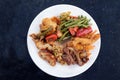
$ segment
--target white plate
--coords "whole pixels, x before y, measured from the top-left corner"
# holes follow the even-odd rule
[[[30,36],[29,35],[33,33],[38,33],[40,29],[39,30],[39,26],[40,24],[42,19],[47,17],[58,16],[60,13],[68,11],[71,11],[72,14],[70,15],[76,15],[74,16],[81,15],[87,16],[87,18],[91,19],[90,23],[92,23],[92,29],[94,30],[98,30],[98,34],[99,32],[99,30],[97,25],[92,17],[86,12],[82,9],[72,5],[61,4],[59,5],[52,6],[44,10],[37,15],[31,24],[27,35],[27,44],[29,53],[31,57],[34,62],[40,69],[48,74],[52,75],[53,76],[66,78],[68,77],[72,77],[80,74],[84,72],[89,68],[90,68],[95,61],[99,53],[101,43],[101,39],[98,40],[94,45],[95,45],[95,49],[91,51],[92,55],[91,53],[90,59],[86,64],[82,66],[74,65],[69,65],[71,66],[66,65],[62,65],[58,63],[54,67],[50,66],[47,62],[38,56],[38,50],[35,45]]]

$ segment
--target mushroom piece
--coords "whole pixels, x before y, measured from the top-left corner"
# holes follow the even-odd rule
[[[55,66],[56,64],[56,60],[54,56],[55,55],[53,55],[49,52],[46,50],[42,50],[40,51],[39,52],[39,56],[48,62],[50,62],[48,63],[52,66]]]

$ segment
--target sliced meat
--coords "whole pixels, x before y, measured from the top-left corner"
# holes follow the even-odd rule
[[[70,50],[70,54],[72,58],[73,62],[72,64],[73,64],[77,63],[76,56],[75,57],[74,52]]]
[[[75,62],[71,54],[73,54],[73,53],[70,49],[66,47],[66,48],[63,49],[64,54],[65,54],[63,59],[68,63],[66,64],[75,64]],[[66,56],[68,57],[65,57]],[[66,58],[66,59],[65,60],[65,58]]]
[[[69,65],[71,64],[71,62],[68,56],[64,54],[65,55],[62,55],[63,60]]]
[[[80,57],[79,56],[79,52],[74,52],[75,55],[77,60],[78,65],[82,66],[83,64],[83,63]]]
[[[63,59],[68,65],[77,63],[77,64],[81,66],[85,64],[83,63],[86,63],[89,59],[87,55],[87,52],[85,50],[79,51],[81,50],[75,50],[74,48],[65,46],[63,49],[63,53],[64,53],[62,57]]]

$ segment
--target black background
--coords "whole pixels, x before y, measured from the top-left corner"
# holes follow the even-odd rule
[[[75,80],[120,80],[120,45],[120,32],[119,34],[120,28],[120,0],[0,0],[0,80],[68,80],[66,79]],[[102,38],[101,48],[99,56],[94,64],[85,72],[77,76],[71,78],[67,78],[67,79],[53,77],[43,72],[34,64],[29,55],[27,48],[26,38],[27,32],[32,21],[37,14],[43,10],[48,7],[57,4],[71,4],[79,7],[83,9],[89,13],[95,20],[99,27],[101,34]]]

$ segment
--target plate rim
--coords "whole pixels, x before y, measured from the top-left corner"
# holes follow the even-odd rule
[[[85,10],[77,6],[69,4],[56,4],[58,5],[53,5],[46,8],[40,11],[33,19],[28,29],[27,36],[27,46],[28,52],[30,56],[30,57],[35,65],[42,71],[45,73],[47,73],[49,75],[56,77],[64,78],[68,78],[72,77],[77,76],[85,72],[92,67],[95,62],[97,59],[100,53],[101,47],[101,35],[100,30],[96,22],[92,16]],[[45,11],[49,8],[59,6],[67,6],[65,5],[75,7],[80,9],[87,13],[94,21],[99,31],[100,37],[100,41],[99,45],[100,45],[98,52],[97,57],[96,56],[94,62],[89,66],[91,67],[89,67],[80,73],[78,74],[76,74],[72,76],[59,76],[53,75],[41,69],[36,63],[32,57],[32,54],[31,56],[28,44],[28,40],[30,28],[33,23],[34,20],[35,22],[35,20],[39,15],[41,13]]]

